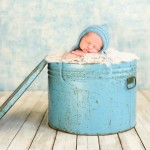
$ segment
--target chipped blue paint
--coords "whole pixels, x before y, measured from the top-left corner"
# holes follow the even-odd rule
[[[121,132],[130,129],[134,127],[136,123],[136,65],[136,61],[129,62],[112,65],[112,74],[110,71],[105,65],[94,64],[90,65],[69,64],[63,63],[63,77],[66,82],[62,82],[59,75],[59,63],[48,63],[49,99],[49,106],[48,119],[49,125],[53,128],[67,132],[71,133],[80,134],[96,135],[97,134],[109,134]]]

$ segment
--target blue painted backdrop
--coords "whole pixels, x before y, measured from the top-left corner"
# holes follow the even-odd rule
[[[132,52],[138,55],[140,58],[138,65],[138,89],[150,89],[150,79],[149,81],[150,72],[149,68],[150,64],[149,54],[150,48],[150,1],[148,0],[114,0],[116,1],[108,0],[103,1],[95,0],[91,1],[83,0],[62,0],[61,2],[57,0],[1,0],[0,3],[0,90],[14,90],[30,72],[39,62],[46,55],[51,51],[58,51],[70,48],[75,43],[80,32],[87,26],[93,24],[97,24],[108,23],[110,27],[111,40],[110,47],[115,48],[121,51]],[[36,90],[47,90],[47,69],[45,68],[44,70],[29,89]]]

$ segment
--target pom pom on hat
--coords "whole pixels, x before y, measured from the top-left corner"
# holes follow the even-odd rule
[[[102,39],[103,43],[103,47],[100,51],[100,52],[103,51],[107,50],[107,47],[108,49],[110,39],[108,29],[108,25],[106,24],[102,24],[104,25],[93,25],[88,27],[84,30],[83,31],[79,36],[77,44],[74,48],[74,50],[80,47],[79,46],[81,40],[83,36],[90,32],[94,32],[98,35],[100,35],[98,36]]]

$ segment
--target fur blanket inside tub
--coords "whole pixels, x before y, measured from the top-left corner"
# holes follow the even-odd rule
[[[104,54],[96,53],[88,53],[86,54],[82,57],[70,59],[65,59],[65,57],[67,53],[68,52],[61,51],[63,52],[55,53],[51,53],[44,59],[48,62],[62,62],[69,63],[86,64],[94,64],[92,63],[105,64],[107,65],[112,64],[116,64],[122,62],[126,62],[134,60],[138,60],[139,59],[135,54],[126,52],[122,52],[114,49],[108,49]]]

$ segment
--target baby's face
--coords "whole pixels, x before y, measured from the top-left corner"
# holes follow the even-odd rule
[[[95,33],[94,32],[90,32],[88,33],[81,39],[80,43],[79,47],[80,45],[80,49],[84,52],[89,53],[97,53],[102,49],[103,45],[102,39]]]

